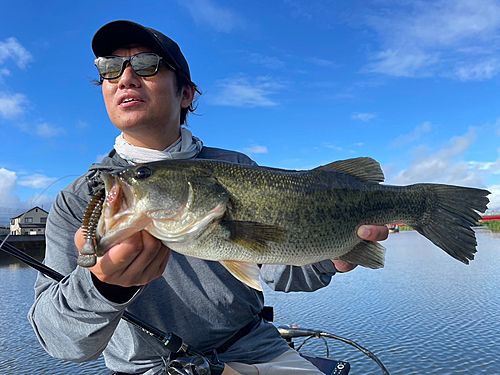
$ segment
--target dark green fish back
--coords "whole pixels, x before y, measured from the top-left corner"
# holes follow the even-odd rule
[[[324,256],[329,250],[332,257],[348,252],[361,242],[354,233],[361,224],[387,224],[395,222],[404,222],[411,226],[455,258],[465,263],[474,258],[476,243],[472,227],[480,217],[476,211],[484,212],[488,201],[486,190],[435,184],[419,184],[408,186],[382,185],[373,181],[383,180],[383,175],[379,167],[373,172],[365,168],[354,177],[349,174],[349,168],[355,170],[357,158],[336,168],[335,163],[309,171],[288,171],[256,167],[243,167],[222,163],[213,167],[215,177],[231,195],[230,219],[257,222],[287,229],[287,239],[282,246],[309,248],[313,252],[319,252]],[[366,161],[363,157],[361,165],[366,166]],[[359,180],[361,175],[366,181]]]

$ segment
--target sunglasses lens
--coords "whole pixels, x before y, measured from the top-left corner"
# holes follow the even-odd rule
[[[95,60],[95,64],[102,78],[107,79],[113,79],[119,77],[121,73],[124,60],[120,57],[100,57]]]
[[[156,74],[158,70],[159,63],[161,58],[158,55],[149,53],[142,53],[132,57],[130,62],[133,69],[137,75],[144,77],[152,76]]]
[[[108,57],[100,57],[95,60],[95,64],[99,72],[100,76],[104,79],[115,79],[121,76],[126,62],[128,61],[136,74],[142,77],[147,77],[155,75],[158,72],[159,64],[162,58],[157,55],[152,53],[142,53],[129,57],[110,56]]]

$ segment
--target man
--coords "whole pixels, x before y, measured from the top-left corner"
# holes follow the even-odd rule
[[[206,147],[186,129],[181,127],[192,105],[197,89],[191,78],[188,64],[176,43],[160,32],[129,21],[116,21],[103,26],[94,37],[92,45],[101,79],[104,101],[111,121],[122,133],[117,139],[113,151],[100,163],[92,166],[87,174],[76,180],[60,193],[50,212],[46,229],[46,264],[68,276],[58,284],[40,274],[35,285],[36,300],[29,314],[29,318],[41,343],[48,353],[57,358],[78,362],[96,360],[103,352],[107,367],[116,373],[135,374],[162,374],[165,370],[169,354],[160,342],[120,319],[125,309],[164,332],[173,332],[203,353],[217,352],[219,359],[244,375],[268,370],[270,374],[322,374],[317,369],[288,347],[274,326],[259,317],[264,302],[262,294],[238,281],[218,263],[187,257],[171,251],[158,240],[145,231],[137,233],[112,248],[89,269],[77,267],[78,253],[84,242],[80,228],[84,210],[90,199],[89,179],[99,170],[114,171],[135,164],[164,159],[203,158],[250,164],[255,163],[246,156],[236,152]],[[328,285],[334,273],[350,271],[355,267],[345,262],[329,260],[303,267],[262,265],[261,277],[272,289],[286,291],[312,291]],[[362,226],[358,233],[365,240],[384,240],[388,233],[386,227]]]

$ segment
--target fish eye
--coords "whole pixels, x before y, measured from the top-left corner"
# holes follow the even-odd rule
[[[148,167],[144,166],[139,168],[135,171],[135,175],[136,179],[140,180],[144,180],[150,177],[153,173],[151,169]]]

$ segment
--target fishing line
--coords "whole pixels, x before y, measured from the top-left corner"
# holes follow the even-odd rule
[[[326,349],[326,355],[327,359],[330,355],[330,352],[328,343],[324,337],[323,336],[319,336],[320,339],[322,339],[325,345]],[[296,350],[296,351],[300,351],[303,346],[310,340],[314,338],[319,338],[315,336],[310,336],[304,340]]]
[[[161,341],[167,349],[174,353],[183,352],[189,354],[200,355],[201,353],[184,343],[181,338],[171,333],[165,333],[153,327],[137,318],[128,312],[124,311],[122,318],[151,336]],[[18,249],[9,243],[0,244],[0,249],[29,265],[41,273],[58,282],[60,282],[65,276],[61,274]]]
[[[378,358],[375,354],[353,341],[339,336],[334,335],[330,333],[323,332],[319,332],[320,337],[325,337],[341,341],[354,347],[361,351],[363,353],[377,363],[382,370],[383,374],[386,375],[390,375],[388,371],[381,361]]]
[[[4,243],[0,245],[0,249],[20,260],[45,275],[49,277],[58,282],[62,280],[64,276],[56,271],[45,265],[22,251],[19,250],[15,247],[9,243]]]
[[[175,354],[177,358],[168,363],[163,355],[159,355],[167,369],[167,374],[172,374],[176,375],[185,373],[183,367],[199,369],[200,374],[205,373],[215,375],[221,375],[226,366],[215,357],[210,360],[204,356],[201,352],[184,343],[180,337],[172,333],[165,333],[140,320],[128,312],[124,311],[121,318],[163,343],[166,349]],[[26,263],[38,271],[58,282],[65,277],[61,274],[21,251],[16,248],[9,243],[5,243],[0,249]],[[210,372],[202,372],[206,370]],[[155,352],[158,354],[155,348]]]
[[[125,310],[121,318],[162,342],[167,349],[172,353],[177,353],[181,352],[193,356],[199,356],[204,357],[202,353],[184,343],[181,338],[171,333],[165,333],[146,323],[137,318]],[[373,360],[381,368],[384,375],[390,375],[387,369],[374,353],[351,340],[326,332],[307,330],[296,327],[291,327],[281,326],[277,328],[283,338],[301,337],[308,336],[297,350],[298,352],[308,340],[315,337],[322,339],[327,347],[327,354],[329,354],[329,347],[324,337],[339,340],[356,348]],[[0,249],[29,265],[36,270],[58,282],[62,280],[64,276],[51,268],[42,263],[8,243],[0,244]],[[164,357],[160,356],[164,362]]]
[[[32,207],[24,212],[19,219],[19,222],[22,223],[22,220],[27,213],[31,210],[37,201],[37,200],[41,198],[46,191],[55,184],[63,179],[67,178],[68,177],[78,177],[78,175],[67,175],[58,179],[47,186],[38,196],[32,203]],[[10,230],[9,232],[4,239],[0,245],[0,249],[1,249],[11,235],[11,234]],[[22,231],[21,229],[21,233],[22,235]]]
[[[125,310],[121,318],[144,332],[160,341],[171,353],[177,353],[181,352],[190,355],[201,355],[203,354],[183,342],[181,338],[172,333],[165,333],[142,321]],[[0,249],[20,260],[46,276],[58,282],[60,282],[65,276],[61,274],[18,249],[6,241],[10,237],[11,233],[10,231],[0,244]],[[96,213],[100,213],[104,198],[102,191],[102,195],[98,193],[95,198],[95,203],[89,212],[86,219],[85,234],[87,242],[91,242],[95,236],[95,228],[97,224],[96,218]],[[67,175],[58,179],[45,188],[34,201],[32,205],[52,186],[63,179],[69,177],[78,177],[78,175]],[[26,210],[20,218],[20,223],[29,210]]]
[[[383,375],[390,375],[387,369],[374,353],[365,348],[353,341],[330,333],[301,328],[296,326],[279,326],[278,330],[283,338],[285,338],[290,344],[292,338],[303,337],[307,337],[297,350],[298,352],[306,342],[313,338],[320,338],[325,341],[324,337],[341,341],[356,348],[375,362],[381,368]],[[327,349],[328,351],[328,344]]]

